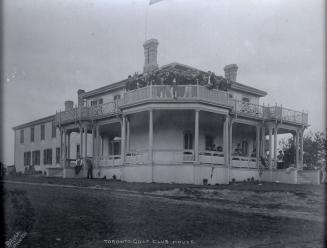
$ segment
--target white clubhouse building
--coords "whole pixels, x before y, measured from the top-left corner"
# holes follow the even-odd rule
[[[267,96],[266,92],[237,82],[237,65],[233,64],[225,66],[225,77],[217,76],[180,63],[173,63],[159,67],[157,63],[158,40],[150,39],[144,43],[145,64],[142,74],[135,74],[123,80],[90,91],[78,90],[78,103],[76,107],[72,101],[65,101],[65,111],[59,111],[54,115],[15,127],[15,163],[17,171],[24,171],[26,167],[41,171],[49,176],[72,177],[85,177],[87,168],[76,169],[76,157],[89,158],[93,161],[93,175],[97,178],[118,179],[130,182],[147,182],[201,184],[226,184],[232,181],[254,180],[277,181],[288,183],[299,183],[304,180],[317,184],[318,172],[302,172],[303,158],[303,133],[308,124],[308,114],[279,106],[260,106],[260,98]],[[294,169],[277,169],[277,135],[288,133],[294,135],[296,148]],[[260,163],[267,157],[265,169]]]

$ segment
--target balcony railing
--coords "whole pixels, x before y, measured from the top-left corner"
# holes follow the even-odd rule
[[[251,103],[247,102],[240,101],[236,100],[232,100],[234,101],[234,105],[233,112],[239,114],[255,117],[262,118],[266,117],[265,112],[266,114],[266,110],[264,106]]]
[[[125,105],[133,104],[147,100],[173,101],[197,100],[201,100],[217,104],[229,105],[232,106],[232,103],[229,102],[228,94],[224,91],[220,91],[212,89],[211,90],[203,86],[195,85],[179,85],[175,86],[163,85],[152,85],[154,86],[149,86],[130,91],[124,93],[123,102],[122,104]]]
[[[241,101],[229,98],[228,92],[214,89],[210,89],[204,86],[196,85],[179,85],[175,86],[165,85],[152,85],[125,92],[123,98],[118,101],[106,103],[89,107],[85,106],[80,106],[77,108],[57,113],[56,118],[58,123],[63,123],[76,122],[82,120],[94,120],[106,117],[115,114],[120,113],[120,108],[126,106],[144,102],[149,100],[169,102],[200,101],[215,104],[230,108],[234,114],[263,119],[275,119],[296,124],[307,125],[308,123],[308,114],[303,112],[296,111],[279,106],[275,106],[269,107]]]
[[[65,123],[76,122],[83,120],[93,120],[105,117],[119,112],[119,105],[118,101],[114,102],[111,102],[93,106],[87,107],[89,106],[79,106],[79,107],[64,111],[61,111],[56,114],[56,119],[57,123],[61,123],[61,124]]]

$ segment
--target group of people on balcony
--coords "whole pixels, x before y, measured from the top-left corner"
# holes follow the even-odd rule
[[[227,91],[229,86],[227,80],[221,76],[215,76],[214,72],[208,71],[207,73],[201,72],[196,73],[198,74],[192,74],[184,75],[180,73],[169,71],[164,71],[156,70],[156,71],[140,74],[136,73],[135,72],[133,76],[129,75],[126,86],[127,91],[133,90],[152,85],[171,86],[170,95],[175,98],[177,97],[177,86],[181,85],[186,87],[183,96],[192,96],[191,88],[186,86],[196,85],[200,85],[205,86],[210,89],[215,89],[223,91]],[[162,96],[162,94],[169,94],[166,92],[160,92]]]

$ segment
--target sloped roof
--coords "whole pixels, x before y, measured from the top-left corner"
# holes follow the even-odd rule
[[[51,116],[47,116],[33,121],[29,122],[16,126],[11,129],[16,130],[32,126],[42,124],[47,122],[54,121],[55,119],[55,115],[49,115]]]
[[[206,72],[191,66],[186,65],[179,63],[174,62],[160,67],[158,70],[161,71],[171,71],[182,74],[187,75],[195,75],[200,72],[206,73]],[[87,98],[92,97],[96,95],[104,94],[114,90],[121,89],[125,88],[127,80],[127,78],[118,82],[101,87],[84,93],[81,95],[83,98]],[[231,89],[232,89],[252,94],[257,96],[262,97],[267,95],[267,92],[246,85],[241,83],[232,81],[231,84]],[[142,77],[143,74],[138,75]]]

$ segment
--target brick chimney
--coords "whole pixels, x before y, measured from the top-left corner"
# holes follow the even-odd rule
[[[153,70],[158,69],[157,57],[157,53],[158,43],[157,39],[152,39],[145,41],[144,45],[143,43],[145,59],[143,71],[146,72],[152,71]]]
[[[229,81],[236,81],[237,79],[237,74],[238,66],[235,64],[229,64],[224,67],[225,74],[225,78]]]
[[[78,99],[78,106],[83,105],[83,100],[81,96],[81,94],[85,93],[85,90],[80,89],[77,91]]]

